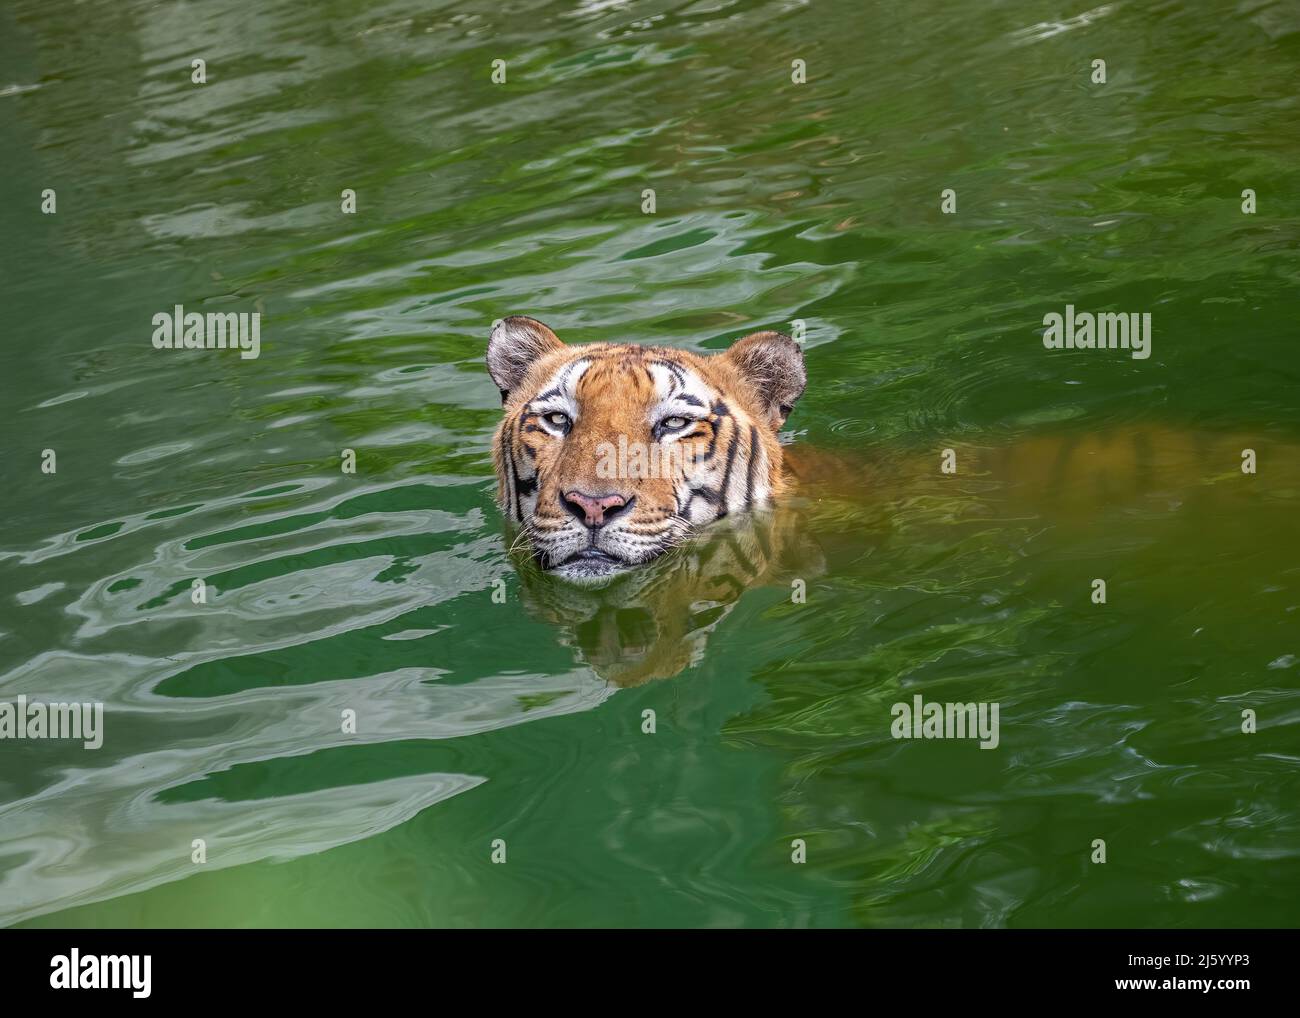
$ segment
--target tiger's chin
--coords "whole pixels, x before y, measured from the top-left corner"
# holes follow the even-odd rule
[[[574,585],[586,587],[604,586],[644,563],[632,563],[595,548],[587,548],[546,570],[549,574]]]

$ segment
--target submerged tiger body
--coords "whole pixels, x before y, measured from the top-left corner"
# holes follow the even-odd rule
[[[488,368],[502,395],[504,414],[493,441],[500,507],[526,540],[542,569],[579,585],[598,585],[669,552],[706,524],[768,504],[785,486],[778,432],[804,388],[805,376],[801,351],[791,338],[776,332],[757,332],[738,341],[724,353],[704,356],[676,349],[612,343],[566,347],[547,326],[530,318],[510,317],[494,326],[488,350]]]

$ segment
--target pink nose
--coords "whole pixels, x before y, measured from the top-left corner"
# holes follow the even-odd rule
[[[623,496],[614,494],[602,496],[592,496],[576,491],[564,493],[563,499],[569,511],[579,518],[589,527],[599,527],[605,524],[607,510],[611,517],[628,504]]]

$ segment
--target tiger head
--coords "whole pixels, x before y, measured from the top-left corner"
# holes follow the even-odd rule
[[[668,552],[707,523],[766,504],[783,490],[782,453],[777,434],[804,388],[806,380],[801,349],[788,335],[760,331],[740,339],[723,353],[704,356],[681,350],[616,343],[566,346],[548,326],[528,317],[509,317],[494,325],[487,352],[488,369],[502,396],[504,413],[493,442],[501,510],[521,530],[541,569],[580,585],[598,585]]]

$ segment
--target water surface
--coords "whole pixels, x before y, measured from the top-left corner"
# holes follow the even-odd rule
[[[98,751],[52,742],[0,743],[0,922],[59,925],[1291,926],[1300,889],[1300,602],[1296,72],[1300,15],[1291,3],[820,2],[172,3],[9,1],[0,12],[0,272],[4,295],[0,696],[103,701],[108,731]],[[512,312],[536,315],[569,341],[632,340],[714,351],[749,331],[805,324],[809,390],[789,422],[791,446],[817,454],[801,499],[774,517],[784,558],[705,595],[561,597],[507,555],[488,450],[500,403],[481,361],[491,321]],[[264,313],[261,356],[152,349],[151,316],[174,307]],[[1043,349],[1042,316],[1065,308],[1153,314],[1153,355]],[[892,704],[926,700],[1001,703],[1000,746],[890,738]],[[192,59],[207,60],[208,84],[190,83]],[[1239,470],[1244,447],[1260,455],[1256,476]],[[958,454],[957,475],[939,473],[942,449]],[[341,189],[357,192],[357,215],[340,213]],[[42,189],[57,191],[57,214],[40,214]],[[1091,603],[1092,579],[1108,580],[1107,604]]]

